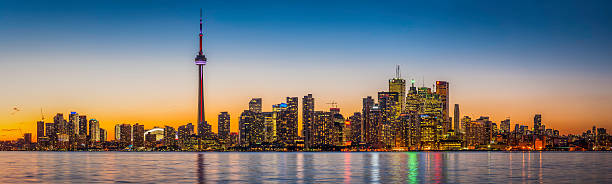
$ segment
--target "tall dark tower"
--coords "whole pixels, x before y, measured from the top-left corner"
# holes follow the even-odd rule
[[[198,113],[197,128],[198,134],[200,137],[204,135],[205,123],[206,123],[205,119],[204,106],[204,73],[203,69],[207,62],[207,60],[203,52],[202,41],[203,36],[202,25],[202,8],[200,11],[200,21],[199,44],[199,50],[198,54],[195,59],[195,63],[199,68],[199,80],[198,85],[199,83],[198,100]]]

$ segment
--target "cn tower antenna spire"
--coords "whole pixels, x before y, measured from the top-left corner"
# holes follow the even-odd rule
[[[203,55],[202,40],[203,34],[202,27],[203,25],[202,21],[203,23],[202,14],[202,7],[200,10],[200,24],[199,41],[199,55]]]

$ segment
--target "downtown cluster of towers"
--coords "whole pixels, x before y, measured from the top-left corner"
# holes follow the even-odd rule
[[[604,128],[594,128],[580,135],[559,135],[559,131],[546,127],[542,122],[542,116],[538,114],[534,115],[533,127],[515,124],[512,131],[510,119],[505,119],[498,124],[485,117],[474,119],[467,116],[461,117],[458,104],[454,104],[454,117],[449,116],[449,83],[445,81],[436,81],[433,87],[414,87],[414,80],[409,88],[399,75],[388,80],[389,90],[378,92],[376,99],[369,96],[363,98],[362,110],[344,118],[339,108],[333,107],[326,111],[315,111],[315,99],[311,93],[300,98],[296,97],[287,97],[285,102],[273,105],[270,112],[263,111],[261,98],[253,98],[248,103],[248,108],[241,112],[238,123],[240,132],[230,132],[230,115],[227,111],[218,114],[217,134],[205,120],[196,126],[190,123],[175,128],[171,126],[157,127],[145,129],[143,124],[116,124],[114,130],[115,141],[108,141],[108,131],[100,128],[100,122],[74,112],[68,114],[67,120],[62,113],[57,113],[53,118],[53,122],[37,121],[37,143],[28,149],[45,150],[161,150],[184,151],[214,150],[221,151],[390,151],[417,150],[607,150],[611,147],[610,137]],[[24,137],[26,143],[31,144],[32,134],[26,133]],[[297,130],[301,118],[301,133]]]

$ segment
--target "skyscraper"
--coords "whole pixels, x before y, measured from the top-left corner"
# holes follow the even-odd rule
[[[407,112],[413,114],[417,114],[421,112],[422,110],[422,98],[420,98],[419,94],[416,87],[414,86],[415,82],[414,80],[411,80],[411,87],[410,87],[406,97],[406,108]]]
[[[313,113],[312,136],[312,143],[311,148],[321,148],[328,147],[333,145],[333,121],[331,112],[315,111]]]
[[[174,127],[169,126],[165,126],[164,128],[163,139],[164,145],[168,146],[169,145],[175,145],[177,134],[176,129],[175,131]]]
[[[536,114],[534,117],[534,128],[533,130],[535,135],[541,135],[541,128],[542,124],[541,123],[542,119],[542,115],[540,114]]]
[[[60,134],[64,134],[68,131],[66,131],[67,126],[66,125],[66,121],[63,116],[63,113],[57,113],[55,117],[54,115],[54,123],[55,127],[54,129],[56,133]]]
[[[23,136],[24,140],[24,142],[27,146],[28,145],[32,143],[32,133],[24,133],[24,138]]]
[[[144,129],[144,125],[141,125],[137,123],[135,124],[134,124],[132,129],[133,133],[132,132],[133,141],[133,145],[136,147],[143,147],[144,145],[144,133],[145,133]]]
[[[106,142],[108,138],[107,137],[107,131],[104,129],[101,128],[99,129],[100,133],[100,139],[99,137],[100,142]]]
[[[344,131],[346,127],[346,123],[344,118],[340,113],[340,109],[338,108],[330,108],[331,118],[333,124],[331,133],[332,135],[332,142],[334,146],[343,146],[346,139],[344,132]]]
[[[401,112],[405,110],[405,106],[406,106],[405,102],[406,96],[406,82],[405,80],[401,78],[401,74],[399,65],[397,65],[395,78],[389,80],[389,92],[393,92],[397,93],[399,97],[396,102],[397,108],[398,111]]]
[[[375,127],[372,127],[373,123],[372,110],[374,107],[374,100],[371,96],[367,96],[367,97],[362,99],[362,117],[363,115],[361,128],[362,138],[362,142],[364,143],[368,143],[368,144],[372,142],[373,138],[372,134]]]
[[[398,122],[400,113],[398,110],[399,106],[396,105],[400,98],[397,92],[378,92],[378,106],[382,114],[382,119],[381,123],[378,128],[381,128],[380,135],[382,139],[386,146],[396,146],[395,142],[396,138],[399,133],[398,131],[400,127]]]
[[[443,124],[444,132],[446,132],[451,129],[451,125],[449,119],[449,83],[445,81],[436,81],[436,95],[437,93],[442,104],[442,110]]]
[[[363,122],[362,120],[362,116],[360,112],[356,112],[351,116],[350,115],[349,119],[351,126],[351,140],[354,146],[362,142],[362,126]]]
[[[71,112],[69,116],[69,123],[70,131],[69,135],[79,135],[79,126],[80,128],[79,122],[80,124],[79,118],[79,114],[75,112]]]
[[[454,107],[454,115],[453,122],[454,120],[454,125],[453,130],[454,128],[455,133],[460,133],[464,130],[461,129],[460,120],[460,113],[459,104],[455,104]]]
[[[121,141],[121,124],[116,124],[115,127],[115,140],[117,141]]]
[[[87,116],[85,115],[80,115],[79,118],[78,135],[81,135],[86,136],[87,134],[88,129],[87,128]]]
[[[55,123],[45,123],[45,136],[48,137],[50,142],[55,142],[57,138],[57,133],[55,127]]]
[[[91,119],[90,121],[89,119],[89,129],[90,141],[93,142],[100,142],[100,128],[99,121],[95,119]]]
[[[204,66],[205,66],[207,62],[207,58],[205,56],[203,52],[202,41],[203,37],[202,24],[202,10],[200,10],[200,21],[199,44],[199,50],[198,54],[195,59],[195,63],[198,67],[199,69],[199,80],[198,85],[199,83],[198,100],[198,111],[197,128],[198,134],[201,138],[205,133],[205,125],[204,100]]]
[[[303,122],[302,135],[304,138],[304,145],[306,149],[310,148],[310,146],[312,143],[312,127],[314,112],[314,107],[315,103],[312,94],[308,94],[308,95],[303,97],[302,102],[303,108],[302,124]]]
[[[194,126],[190,123],[188,123],[188,124],[180,126],[178,129],[178,136],[181,141],[187,141],[192,134],[194,134]]]
[[[221,112],[218,116],[218,134],[219,140],[224,141],[222,142],[227,143],[229,142],[230,130],[230,116],[228,112]]]
[[[500,125],[500,129],[504,132],[503,133],[507,134],[510,133],[510,119],[508,118],[505,120],[501,121]]]
[[[132,126],[129,124],[121,124],[120,126],[119,124],[120,136],[120,142],[124,144],[124,146],[131,145],[132,143]]]
[[[260,98],[252,98],[250,102],[249,103],[249,110],[256,113],[261,113],[262,111],[262,99]]]
[[[256,130],[254,130],[255,117],[254,112],[253,112],[249,110],[245,110],[241,113],[239,121],[239,130],[240,134],[239,139],[240,145],[245,146],[249,146],[255,143],[255,139],[254,136],[253,136]]]
[[[269,143],[274,143],[276,140],[276,119],[275,112],[263,112],[264,125],[265,129],[264,138],[264,142]]]
[[[36,133],[37,142],[40,142],[40,138],[43,137],[45,137],[45,125],[44,121],[38,121],[37,124],[37,135]]]
[[[295,141],[297,140],[298,136],[298,103],[298,97],[287,97],[287,131],[286,144],[290,145],[295,146]]]

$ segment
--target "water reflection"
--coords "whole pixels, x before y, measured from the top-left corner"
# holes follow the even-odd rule
[[[352,177],[351,168],[351,153],[344,153],[344,183],[351,183],[351,175]]]
[[[205,169],[206,165],[204,161],[204,155],[202,154],[197,154],[197,173],[198,183],[204,183],[206,182],[206,178],[205,176],[206,174]]]
[[[419,154],[415,152],[409,152],[408,155],[408,163],[407,167],[408,175],[408,183],[419,183],[419,178],[418,180],[419,174],[419,165],[418,158]]]
[[[305,183],[486,183],[551,183],[555,182],[578,183],[612,183],[612,178],[609,174],[612,170],[612,154],[607,153],[527,152],[453,152],[339,153],[132,153],[114,152],[94,153],[72,152],[0,152],[0,163],[3,167],[0,173],[0,183],[22,183],[26,182],[47,183],[59,183],[70,182],[74,183],[119,182],[154,183]]]

